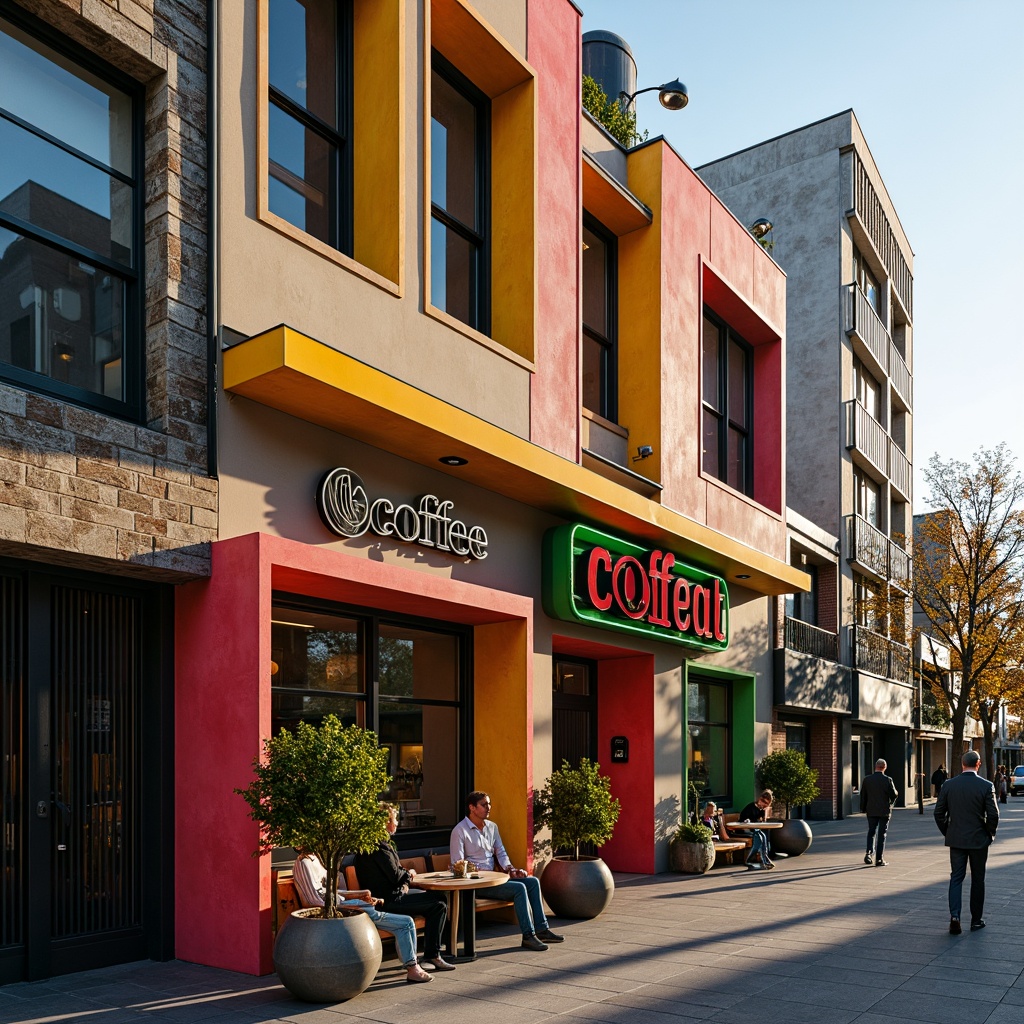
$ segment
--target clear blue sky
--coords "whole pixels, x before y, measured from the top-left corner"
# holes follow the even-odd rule
[[[653,92],[637,99],[639,127],[666,138],[693,167],[851,107],[857,116],[915,254],[914,389],[915,512],[926,509],[921,467],[932,454],[971,461],[973,451],[1006,441],[1024,469],[1024,321],[1020,313],[1024,259],[1016,218],[1024,203],[1024,0],[774,0],[617,0],[577,0],[584,13],[583,30],[609,29],[628,40],[638,66],[638,88],[680,77],[688,86],[690,103],[682,112],[666,112]]]

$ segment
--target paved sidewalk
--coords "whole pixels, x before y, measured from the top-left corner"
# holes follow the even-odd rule
[[[865,818],[815,824],[812,850],[765,873],[725,866],[702,876],[617,876],[617,891],[609,911],[593,922],[556,922],[567,941],[543,954],[522,951],[513,925],[482,923],[478,935],[479,959],[422,986],[407,986],[397,961],[387,961],[370,990],[348,1003],[325,1007],[294,1002],[272,976],[259,979],[177,962],[139,964],[0,988],[0,1021],[4,1024],[140,1024],[144,1022],[240,1024],[286,1021],[298,1024],[344,1024],[348,1021],[441,1024],[474,1019],[493,1024],[624,1022],[631,1024],[684,1024],[691,1020],[878,1024],[919,1021],[959,1024],[1022,1024],[1024,1018],[1024,799],[1011,798],[989,858],[986,930],[950,937],[946,901],[948,859],[928,808],[897,810],[888,834],[887,869],[863,866]]]

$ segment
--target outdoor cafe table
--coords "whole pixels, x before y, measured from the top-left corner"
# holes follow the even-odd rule
[[[445,891],[447,895],[450,930],[449,952],[452,957],[457,957],[458,928],[460,903],[459,895],[462,891],[470,893],[467,918],[464,924],[464,937],[465,959],[475,959],[475,919],[474,894],[475,890],[499,886],[508,881],[510,876],[504,872],[482,870],[472,873],[472,877],[457,878],[449,871],[417,874],[411,885],[417,889]]]
[[[751,830],[756,829],[769,830],[782,828],[785,823],[780,821],[752,821],[748,822],[726,822],[726,830]]]

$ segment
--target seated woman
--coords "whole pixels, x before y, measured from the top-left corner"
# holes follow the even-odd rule
[[[702,823],[706,826],[711,828],[714,834],[714,840],[731,841],[733,837],[729,835],[724,824],[722,815],[719,812],[716,804],[712,801],[708,801],[705,805],[701,818]]]
[[[412,918],[406,915],[383,912],[376,907],[382,900],[375,900],[369,890],[339,890],[337,894],[337,906],[350,907],[366,913],[374,924],[393,933],[398,953],[407,972],[406,983],[419,983],[433,981],[431,975],[423,970],[418,963],[416,951],[416,929]],[[293,878],[304,907],[323,906],[326,896],[327,872],[319,858],[309,850],[297,849],[298,856],[293,867]]]
[[[747,867],[751,870],[771,869],[775,866],[768,856],[768,840],[765,832],[759,829],[749,830],[752,841],[751,849],[747,859]],[[765,789],[757,798],[742,809],[739,816],[740,822],[751,822],[764,821],[773,800],[772,791]]]
[[[401,865],[397,851],[390,840],[383,840],[372,853],[355,855],[354,864],[360,883],[368,885],[373,896],[381,901],[384,912],[423,916],[425,920],[424,933],[424,946],[425,958],[436,970],[445,971],[455,970],[455,966],[442,959],[441,947],[447,912],[447,902],[441,894],[412,888],[415,884],[415,870],[405,868]],[[389,815],[387,828],[390,835],[394,835],[398,826],[398,810],[393,804],[383,804]]]

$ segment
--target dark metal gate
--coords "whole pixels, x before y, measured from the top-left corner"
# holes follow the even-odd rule
[[[155,752],[143,756],[147,730],[143,726],[145,591],[90,585],[28,571],[0,576],[0,668],[3,674],[3,716],[0,739],[3,774],[2,912],[0,916],[0,981],[40,977],[148,956],[142,865],[144,837],[159,834],[159,823],[147,829],[143,806],[143,769]]]

